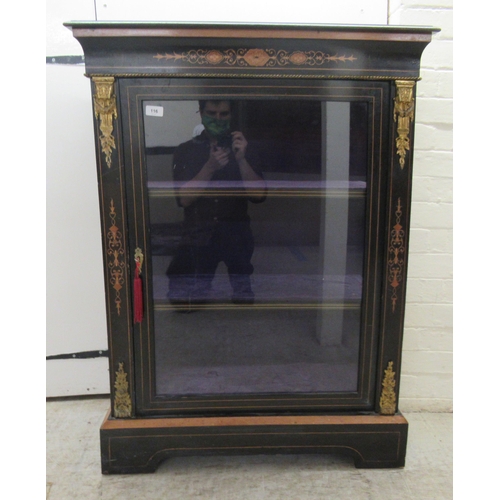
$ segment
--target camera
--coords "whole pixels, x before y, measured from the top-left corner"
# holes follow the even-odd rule
[[[231,149],[232,147],[232,137],[231,133],[228,133],[218,139],[217,141],[217,145],[218,147]]]

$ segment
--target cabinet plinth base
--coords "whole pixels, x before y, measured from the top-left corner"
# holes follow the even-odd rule
[[[100,428],[102,470],[105,474],[154,472],[164,459],[175,456],[199,455],[325,453],[344,451],[353,456],[355,466],[359,468],[395,468],[404,466],[409,422],[399,413],[393,416],[369,415],[335,416],[281,416],[166,418],[112,419],[108,415]]]

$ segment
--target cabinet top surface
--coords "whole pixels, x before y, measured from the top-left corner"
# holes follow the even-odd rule
[[[228,36],[241,36],[241,32],[253,32],[268,36],[275,30],[282,35],[288,32],[296,36],[301,32],[304,36],[316,34],[331,35],[336,33],[353,36],[370,33],[375,34],[406,35],[410,34],[430,36],[441,29],[428,26],[365,25],[308,24],[282,23],[278,24],[272,23],[221,23],[161,22],[86,21],[70,21],[63,24],[69,28],[80,32],[89,30],[102,36],[116,36],[119,32],[123,36],[146,36],[147,34],[165,36],[179,36],[180,32],[190,33],[194,34],[198,32],[206,36],[217,36],[219,32],[223,32]]]

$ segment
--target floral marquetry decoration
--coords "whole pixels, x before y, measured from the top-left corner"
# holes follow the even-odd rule
[[[402,210],[401,200],[399,197],[395,214],[396,218],[396,222],[393,227],[390,234],[390,240],[388,266],[388,274],[389,284],[392,290],[391,293],[392,310],[394,313],[397,304],[399,288],[403,278],[403,268],[405,261],[404,257],[405,253],[405,232],[401,224]]]
[[[121,232],[116,224],[116,218],[117,214],[113,199],[112,198],[110,205],[110,210],[109,215],[111,222],[107,234],[107,266],[109,271],[110,283],[115,293],[114,300],[118,316],[120,315],[121,309],[121,290],[124,284],[125,278],[124,279],[125,266],[124,257],[125,251],[123,245],[122,236]]]

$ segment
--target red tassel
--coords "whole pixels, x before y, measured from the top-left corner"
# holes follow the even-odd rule
[[[140,263],[136,261],[136,266],[134,280],[134,323],[141,323],[143,319],[143,299],[142,280],[140,276]]]

